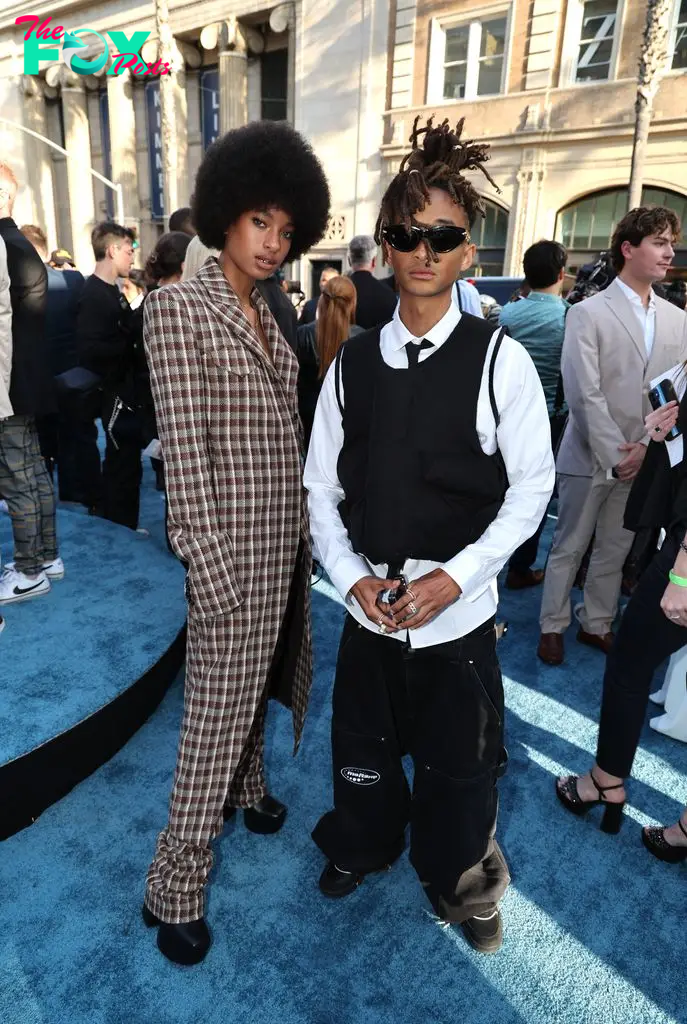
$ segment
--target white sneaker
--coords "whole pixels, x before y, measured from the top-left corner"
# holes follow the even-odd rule
[[[6,568],[0,580],[0,605],[26,600],[48,593],[51,588],[50,582],[44,572],[34,578],[30,578],[22,573]]]
[[[48,579],[53,581],[63,579],[65,574],[65,567],[62,559],[59,557],[52,561],[43,563],[43,570]],[[3,572],[15,572],[15,562],[10,562],[5,565]]]

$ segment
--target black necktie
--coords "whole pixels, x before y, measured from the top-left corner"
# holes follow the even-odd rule
[[[405,349],[408,357],[408,369],[418,366],[420,350],[434,347],[433,343],[424,338],[419,345],[414,342],[410,342],[405,345]]]

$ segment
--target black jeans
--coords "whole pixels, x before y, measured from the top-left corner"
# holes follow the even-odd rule
[[[493,619],[462,639],[416,650],[408,644],[367,630],[349,616],[345,623],[338,656],[333,702],[332,736],[334,809],[322,817],[312,836],[325,855],[343,869],[365,873],[393,862],[405,848],[405,828],[410,821],[410,859],[436,912],[446,920],[461,921],[494,908],[509,883],[508,869],[494,838],[498,802],[496,782],[505,769],[506,755],[503,745],[503,687],[496,654]],[[411,796],[401,759],[407,752],[414,761],[414,782]]]
[[[654,673],[663,661],[687,644],[687,629],[669,620],[659,606],[668,582],[668,573],[673,565],[679,549],[679,541],[669,536],[642,576],[621,620],[621,624],[607,659],[603,685],[603,693],[596,761],[602,770],[620,778],[629,776],[641,734]]]
[[[142,471],[141,453],[142,439],[140,424],[136,414],[124,413],[113,429],[115,444],[108,429],[112,412],[112,403],[106,401],[102,419],[106,435],[106,449],[102,472],[102,514],[104,518],[134,530],[138,528]]]

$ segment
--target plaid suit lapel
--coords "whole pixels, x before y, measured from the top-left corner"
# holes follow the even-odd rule
[[[217,259],[213,257],[206,262],[196,275],[196,280],[204,289],[207,294],[208,304],[227,325],[233,339],[243,345],[262,361],[272,374],[276,373],[281,377],[280,367],[277,366],[277,352],[279,348],[275,334],[280,338],[280,334],[263,299],[254,288],[251,298],[259,313],[262,325],[273,355],[274,362],[269,358],[260,341],[256,336],[242,310],[238,299],[225,277]],[[219,338],[213,338],[213,343],[221,343]]]

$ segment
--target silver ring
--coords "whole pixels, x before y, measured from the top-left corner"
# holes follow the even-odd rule
[[[415,615],[418,613],[418,609],[415,604],[411,601],[408,606],[408,608],[411,613],[411,615]]]
[[[379,625],[378,629],[379,633],[383,635],[386,634],[387,630],[387,625],[383,622]]]
[[[680,614],[678,613],[674,613],[667,616],[672,620],[679,620],[680,618]]]

